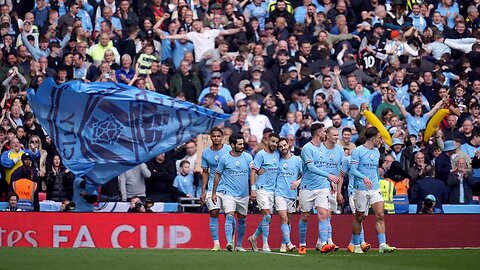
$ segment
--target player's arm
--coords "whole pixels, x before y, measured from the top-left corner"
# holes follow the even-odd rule
[[[206,187],[208,182],[209,172],[208,168],[203,168],[202,173],[202,189],[200,198],[202,203],[205,202],[206,198]]]
[[[329,174],[329,173],[315,166],[316,165],[312,162],[308,162],[310,163],[307,163],[307,168],[312,172],[317,175],[325,177],[334,183],[338,183],[339,180],[337,176]]]
[[[298,177],[299,178],[295,181],[291,183],[290,188],[292,190],[294,190],[298,188],[301,183],[302,175],[303,174],[299,174]]]
[[[349,173],[353,175],[355,177],[363,180],[367,189],[372,189],[373,187],[373,185],[370,179],[365,175],[358,171],[358,161],[353,159],[353,153],[352,155],[352,159],[351,164],[350,171]]]
[[[337,184],[337,188],[336,190],[337,194],[336,198],[338,203],[341,204],[343,203],[343,197],[342,190],[343,182],[345,174],[342,170],[341,172],[340,170],[339,181]]]
[[[250,188],[251,192],[250,197],[252,201],[255,201],[256,199],[256,191],[257,189],[256,184],[256,180],[258,173],[258,169],[253,166],[251,166],[250,175]]]
[[[212,200],[215,204],[217,201],[216,190],[217,190],[221,175],[221,173],[217,171],[215,176],[212,190]]]

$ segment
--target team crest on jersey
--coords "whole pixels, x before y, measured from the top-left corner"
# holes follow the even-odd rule
[[[235,163],[236,167],[240,167],[240,161],[236,161]]]
[[[287,162],[286,164],[285,162],[283,165],[284,168],[287,168],[288,166]]]
[[[219,160],[219,156],[217,155],[216,154],[214,158],[216,162],[217,161]]]

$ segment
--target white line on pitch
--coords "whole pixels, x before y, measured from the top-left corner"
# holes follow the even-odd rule
[[[304,257],[304,255],[293,254],[283,253],[271,252],[267,252],[259,251],[258,253],[268,254],[277,255],[285,256],[298,257]]]

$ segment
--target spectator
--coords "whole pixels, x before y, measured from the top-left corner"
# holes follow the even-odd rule
[[[7,208],[3,209],[2,211],[12,212],[23,211],[22,209],[17,206],[17,205],[19,198],[18,194],[16,194],[16,193],[12,191],[8,193],[6,197],[6,202],[7,200],[8,204]]]
[[[338,143],[342,148],[343,149],[349,149],[350,153],[356,148],[355,144],[351,142],[352,136],[352,132],[351,128],[347,127],[344,127],[341,132],[341,141],[340,139]]]
[[[425,155],[423,152],[419,151],[414,154],[414,164],[408,169],[408,173],[410,176],[410,191],[413,189],[418,180],[422,179],[426,177],[426,170],[425,170],[427,165],[425,161]]]
[[[457,148],[457,147],[454,142],[455,141],[445,141],[445,145],[443,149],[441,154],[435,159],[435,178],[442,180],[445,185],[446,185],[448,176],[452,167],[452,164],[451,159],[455,152]]]
[[[472,200],[472,188],[475,183],[471,173],[468,170],[465,158],[458,158],[455,165],[455,170],[451,172],[448,176],[447,183],[450,188],[449,203],[454,204],[469,204]]]
[[[128,210],[127,211],[127,212],[132,213],[152,213],[153,211],[145,204],[144,204],[139,196],[135,196],[130,199],[130,205]]]
[[[39,211],[39,205],[38,194],[39,190],[38,173],[36,169],[32,165],[32,155],[28,152],[24,152],[21,157],[22,165],[13,171],[10,184],[11,190],[18,194],[22,194],[18,199],[18,207],[26,211]]]
[[[170,96],[174,96],[181,92],[185,94],[186,100],[195,103],[197,99],[195,99],[199,96],[201,89],[201,83],[199,78],[188,68],[190,64],[184,60],[180,62],[180,67],[175,75],[173,75],[170,81]]]
[[[169,153],[167,157],[166,154],[160,154],[155,158],[146,163],[151,175],[146,181],[146,192],[147,196],[157,202],[177,202],[177,195],[178,195],[173,186],[173,184],[176,174],[176,169],[175,164],[173,160]]]
[[[47,170],[46,182],[47,188],[47,199],[53,201],[60,202],[66,199],[71,200],[73,195],[73,184],[74,176],[68,169],[63,166],[61,159],[59,155],[55,155],[52,160],[51,165]]]
[[[279,134],[282,137],[286,137],[289,135],[295,135],[295,134],[299,128],[299,124],[295,122],[295,114],[292,112],[288,112],[286,117],[287,123],[286,123],[283,125]]]
[[[173,183],[173,186],[178,189],[179,192],[181,197],[197,197],[195,190],[194,183],[193,185],[194,180],[192,169],[190,169],[190,162],[187,160],[182,160],[180,163],[179,175],[178,173]]]
[[[251,134],[257,137],[257,140],[262,140],[264,132],[267,128],[271,131],[273,131],[272,128],[273,128],[269,120],[265,115],[261,114],[260,113],[260,106],[255,104],[251,104],[253,105],[249,106],[251,114],[247,116],[247,121],[250,128]]]
[[[145,179],[151,177],[151,173],[148,169],[146,165],[143,163],[119,175],[118,178],[122,201],[129,201],[133,196],[137,196],[141,198],[146,198],[146,190]]]
[[[11,149],[2,153],[0,162],[5,170],[5,179],[8,185],[10,184],[13,172],[18,168],[23,165],[22,159],[21,159],[24,153],[28,153],[32,158],[32,155],[34,159],[40,159],[40,152],[38,151],[34,153],[27,149],[23,150],[18,138],[13,137],[10,142]]]
[[[421,212],[423,199],[428,195],[433,195],[435,199],[435,203],[434,210],[435,213],[443,213],[443,202],[446,202],[448,199],[448,194],[447,189],[445,185],[442,181],[438,179],[433,177],[435,171],[433,167],[427,164],[425,171],[426,171],[426,177],[422,179],[418,180],[411,193],[410,201],[417,204],[417,213]]]

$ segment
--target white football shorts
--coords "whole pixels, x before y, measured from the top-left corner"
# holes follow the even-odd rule
[[[330,207],[329,202],[330,189],[308,190],[306,190],[302,189],[299,193],[299,198],[300,208],[301,212],[309,212],[311,211],[313,207],[319,207],[323,208],[327,210],[327,212]]]

